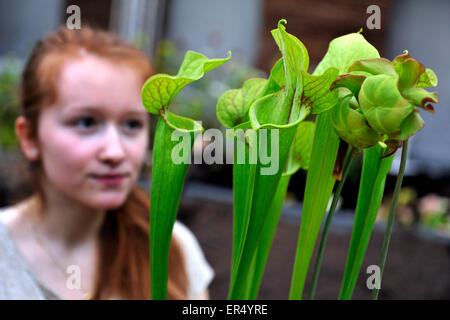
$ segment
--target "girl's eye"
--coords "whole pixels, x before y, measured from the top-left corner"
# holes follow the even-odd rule
[[[83,117],[81,117],[77,119],[74,121],[74,125],[78,128],[84,130],[89,130],[95,128],[98,124],[97,120],[95,118],[87,116]]]
[[[142,128],[143,126],[143,124],[141,120],[136,120],[132,119],[125,122],[125,125],[126,129],[131,130],[137,130]]]

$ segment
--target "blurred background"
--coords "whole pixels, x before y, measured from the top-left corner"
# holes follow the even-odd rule
[[[234,54],[231,61],[210,73],[203,79],[188,86],[177,96],[171,109],[178,114],[202,120],[204,128],[222,128],[216,117],[216,100],[226,90],[240,87],[246,79],[265,76],[280,54],[270,34],[282,17],[288,20],[287,31],[299,38],[309,50],[311,73],[326,52],[329,42],[336,37],[363,29],[363,36],[380,51],[381,56],[392,59],[407,49],[411,56],[435,71],[439,79],[439,102],[434,115],[420,111],[426,126],[410,140],[407,166],[381,292],[380,299],[450,299],[450,129],[450,67],[448,57],[450,53],[450,2],[445,0],[368,0],[227,0],[83,0],[75,1],[53,0],[0,0],[0,207],[12,204],[32,193],[26,179],[26,167],[14,133],[14,122],[19,113],[17,91],[21,68],[36,41],[66,22],[71,14],[66,11],[69,5],[78,5],[81,11],[81,26],[88,25],[118,33],[136,45],[150,57],[157,72],[176,74],[186,50],[194,50],[212,58],[225,57],[229,49]],[[225,299],[228,289],[232,236],[232,165],[191,165],[189,168],[178,219],[188,225],[198,238],[208,260],[217,273],[210,289],[212,299]],[[298,172],[292,179],[260,293],[260,299],[287,299],[300,221],[306,172]],[[339,210],[335,216],[331,229],[316,297],[323,299],[337,299],[352,229],[353,212],[356,202],[361,164],[360,160],[353,168],[342,194]],[[365,284],[367,266],[378,262],[387,213],[399,163],[399,156],[395,161],[387,181],[384,198],[354,295],[354,299],[368,299],[371,295]],[[380,7],[381,20],[380,29],[368,29],[365,22],[372,15],[366,11],[371,4]],[[141,181],[143,187],[151,188],[151,161],[149,156]],[[199,140],[195,148],[206,147]],[[153,129],[157,118],[152,117]]]

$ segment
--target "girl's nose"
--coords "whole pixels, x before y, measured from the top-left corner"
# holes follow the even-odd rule
[[[104,137],[103,147],[100,153],[100,161],[110,162],[114,164],[120,163],[125,158],[125,153],[124,146],[117,128],[113,125],[107,125],[107,131]]]

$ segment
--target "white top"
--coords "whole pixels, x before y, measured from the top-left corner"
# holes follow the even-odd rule
[[[63,299],[55,293],[41,282],[34,273],[29,265],[18,249],[9,233],[7,228],[2,221],[1,216],[2,211],[0,208],[0,300],[7,300],[11,299],[24,300],[52,300]],[[214,276],[214,271],[208,263],[194,234],[182,223],[176,221],[174,227],[173,232],[174,236],[178,239],[184,253],[186,269],[189,283],[188,295],[188,299],[194,299],[203,293],[208,287]]]
[[[187,274],[189,281],[188,299],[193,299],[197,297],[207,289],[215,274],[213,270],[206,260],[199,243],[194,235],[185,225],[180,222],[176,221],[174,226],[173,233],[178,240],[183,249]]]

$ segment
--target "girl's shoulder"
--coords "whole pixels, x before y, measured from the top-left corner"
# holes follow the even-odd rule
[[[184,224],[176,220],[173,230],[173,234],[179,242],[182,248],[185,255],[186,261],[188,263],[197,263],[206,262],[204,254],[200,244],[197,238],[191,230]]]
[[[11,217],[12,217],[17,214],[17,209],[15,206],[11,206],[9,207],[1,207],[0,210],[0,222],[5,222],[11,219]]]
[[[189,291],[188,295],[191,300],[202,295],[209,285],[215,275],[214,271],[207,261],[200,244],[193,232],[185,225],[178,221],[176,221],[173,230],[173,234],[179,242],[183,250],[185,261],[186,269],[189,281]]]
[[[11,206],[5,207],[0,208],[0,222],[1,222],[8,226],[15,223],[18,219],[20,215],[20,213],[28,207],[31,203],[35,201],[35,197],[31,197],[26,199]]]
[[[1,234],[0,232],[0,237],[5,237],[9,236],[9,232],[8,229],[14,224],[17,219],[19,211],[19,208],[16,206],[11,206],[9,207],[4,207],[0,208],[0,226],[2,230]]]
[[[199,247],[199,243],[195,235],[194,234],[186,225],[179,221],[175,221],[173,232],[174,236],[181,242],[185,242],[190,244],[191,245]]]
[[[16,205],[11,207],[0,208],[0,299],[45,299],[41,289],[33,277],[27,264],[19,252],[10,232],[10,225],[14,223],[18,213],[18,209]]]
[[[11,261],[17,259],[11,259],[17,257],[17,248],[13,238],[14,230],[13,231],[14,226],[18,224],[19,210],[21,209],[17,206],[13,206],[7,207],[0,208],[0,260],[4,258],[7,254]],[[6,263],[3,261],[3,265]]]

